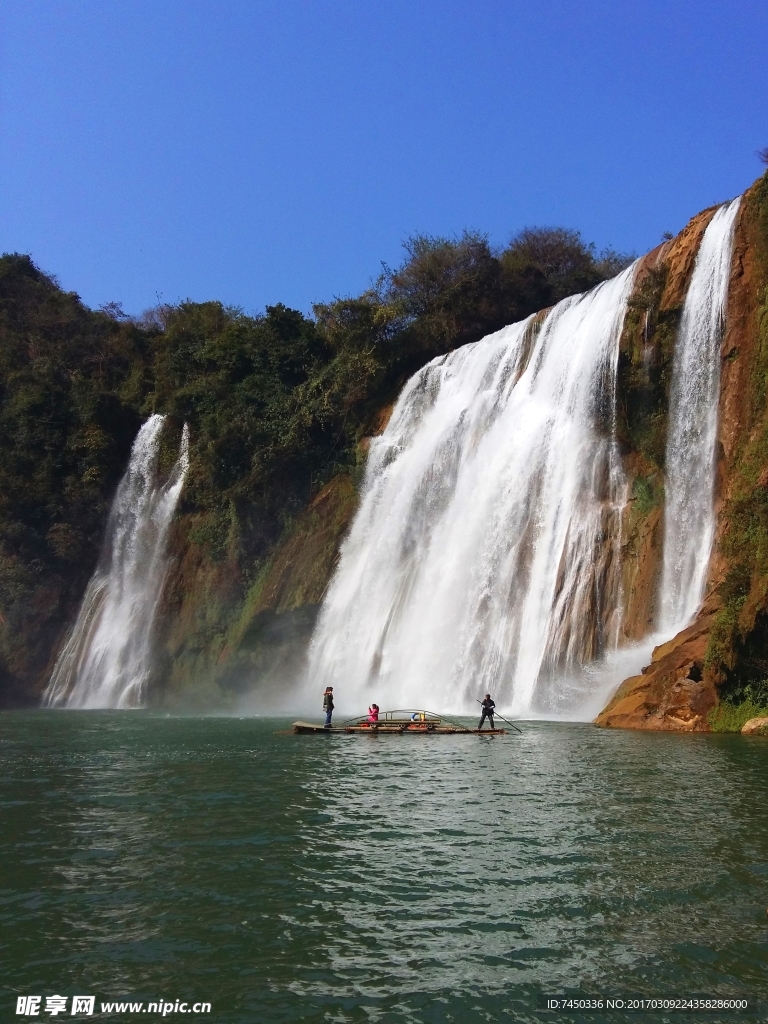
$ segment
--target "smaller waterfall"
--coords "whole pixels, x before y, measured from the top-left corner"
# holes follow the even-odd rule
[[[701,242],[685,302],[674,358],[669,411],[669,428],[666,457],[665,541],[660,602],[660,631],[672,635],[688,625],[702,603],[714,535],[714,488],[720,376],[720,345],[726,311],[735,225],[741,201],[740,197],[718,209],[707,227]]]
[[[159,445],[165,417],[155,414],[141,427],[133,446],[128,468],[120,484],[111,510],[101,560],[88,585],[74,628],[57,662],[43,698],[43,705],[73,708],[133,708],[142,706],[149,670],[151,629],[167,571],[165,552],[167,535],[189,465],[189,437],[186,423],[183,430],[179,456],[165,485],[158,485],[156,473]]]

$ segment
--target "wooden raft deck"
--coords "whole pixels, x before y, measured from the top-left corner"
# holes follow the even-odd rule
[[[305,735],[345,735],[349,734],[372,735],[473,735],[506,735],[506,729],[480,729],[464,728],[456,725],[425,721],[391,721],[382,721],[377,724],[357,723],[329,727],[300,721],[293,722],[293,733]]]

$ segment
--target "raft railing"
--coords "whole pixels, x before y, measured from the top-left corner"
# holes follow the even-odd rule
[[[379,711],[379,716],[377,721],[369,724],[375,725],[379,724],[394,723],[402,724],[406,722],[423,722],[438,725],[444,722],[460,729],[465,729],[466,726],[440,714],[423,709],[413,708],[406,709],[396,709],[388,711]],[[341,728],[359,723],[369,723],[370,721],[367,713],[343,721],[338,725]],[[416,715],[424,717],[415,718]]]

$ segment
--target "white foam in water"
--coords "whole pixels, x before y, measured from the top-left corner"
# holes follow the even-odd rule
[[[132,708],[142,706],[149,671],[151,630],[167,570],[165,551],[167,535],[189,466],[188,427],[184,426],[178,459],[165,485],[159,486],[156,474],[159,443],[165,417],[154,414],[142,427],[133,445],[129,466],[117,490],[109,518],[102,557],[86,591],[73,631],[57,662],[43,700],[44,705],[74,708]]]
[[[594,687],[579,669],[616,646],[621,622],[620,529],[627,488],[614,436],[615,383],[619,340],[634,271],[630,268],[587,294],[566,299],[547,314],[537,334],[530,319],[431,362],[407,383],[384,435],[372,441],[360,509],[342,549],[340,563],[325,600],[311,650],[308,683],[314,694],[330,683],[337,688],[340,709],[356,710],[372,699],[387,707],[431,707],[447,712],[475,712],[475,699],[487,691],[513,715],[572,716]]]
[[[685,303],[674,355],[666,461],[665,535],[659,628],[671,636],[692,621],[703,599],[715,528],[714,493],[720,376],[720,347],[727,303],[735,224],[741,201],[740,197],[719,208],[708,225],[701,242]]]

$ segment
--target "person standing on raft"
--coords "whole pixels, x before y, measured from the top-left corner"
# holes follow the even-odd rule
[[[325,728],[331,728],[332,713],[334,709],[333,694],[333,687],[327,686],[323,696],[323,709],[326,715]]]
[[[495,729],[494,720],[494,715],[495,703],[491,698],[490,694],[486,694],[484,699],[481,703],[482,711],[478,730],[482,729],[485,719],[488,718],[491,730]]]

